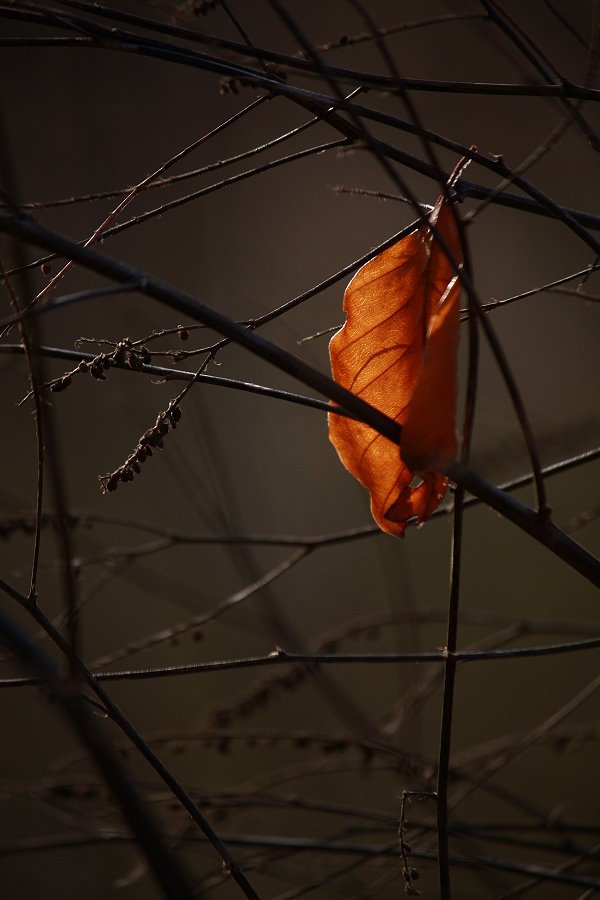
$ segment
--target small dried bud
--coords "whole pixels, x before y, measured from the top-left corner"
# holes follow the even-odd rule
[[[47,276],[51,273],[51,267],[49,263],[42,263],[41,267],[41,271],[42,275]]]
[[[174,422],[178,422],[181,418],[182,412],[181,414],[181,409],[177,406],[178,407],[173,407],[170,411],[170,415],[173,421]]]
[[[230,93],[237,95],[239,92],[239,88],[238,84],[236,80],[230,77],[226,77],[221,79],[219,83],[219,91],[221,96],[224,96]]]
[[[102,365],[99,362],[95,361],[90,367],[89,371],[91,376],[99,380],[105,380],[105,378]]]
[[[180,340],[183,341],[187,341],[189,337],[189,332],[187,328],[181,327],[178,333],[178,335]]]
[[[82,360],[78,365],[78,371],[82,373],[88,370],[89,366],[89,365],[86,361]]]

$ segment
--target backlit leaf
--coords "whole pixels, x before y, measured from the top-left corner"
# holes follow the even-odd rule
[[[402,536],[411,517],[424,522],[443,498],[448,480],[443,472],[456,455],[456,405],[460,283],[451,262],[426,226],[388,248],[360,269],[351,281],[344,294],[345,325],[329,342],[333,379],[403,426],[400,448],[362,422],[331,414],[329,418],[330,439],[347,469],[370,491],[372,514],[382,530]],[[457,263],[461,262],[460,241],[452,212],[441,197],[429,218]],[[414,485],[414,475],[420,476],[421,484]]]

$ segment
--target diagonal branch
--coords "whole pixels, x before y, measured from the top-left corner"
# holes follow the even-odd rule
[[[11,234],[33,244],[72,258],[84,266],[117,282],[139,282],[140,292],[193,319],[203,323],[338,403],[359,420],[364,422],[395,443],[399,443],[400,429],[395,422],[297,357],[235,322],[206,304],[130,266],[111,259],[91,249],[82,247],[45,228],[28,216],[14,217],[0,213],[0,232]],[[594,584],[600,586],[600,561],[536,512],[508,496],[468,468],[455,462],[448,469],[449,476],[459,485],[475,495],[549,549]]]

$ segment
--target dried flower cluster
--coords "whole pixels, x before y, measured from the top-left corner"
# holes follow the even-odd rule
[[[146,364],[150,363],[152,358],[149,350],[145,345],[135,346],[128,336],[118,343],[113,351],[100,353],[90,361],[81,360],[76,367],[46,384],[52,392],[61,392],[70,386],[73,376],[87,372],[97,380],[105,380],[105,373],[112,366],[122,366],[126,364],[133,369],[141,369]]]
[[[112,472],[98,477],[102,486],[103,494],[116,490],[118,483],[132,481],[135,475],[140,473],[141,469],[140,465],[152,456],[154,448],[163,449],[164,445],[164,438],[169,431],[175,429],[181,417],[181,410],[178,404],[178,400],[171,400],[166,410],[161,411],[157,417],[155,424],[141,436],[136,447],[121,466]]]

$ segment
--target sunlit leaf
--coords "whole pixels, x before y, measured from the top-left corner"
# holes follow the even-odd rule
[[[425,520],[443,498],[448,480],[443,472],[456,455],[457,352],[459,332],[459,283],[455,268],[428,227],[423,227],[378,255],[358,271],[344,294],[345,325],[329,342],[333,379],[402,425],[401,449],[364,423],[333,414],[329,418],[330,439],[347,469],[370,491],[372,513],[382,531],[402,535],[409,519]],[[461,262],[460,242],[453,214],[441,197],[429,218],[457,264]],[[415,475],[420,475],[420,483],[415,485]]]

